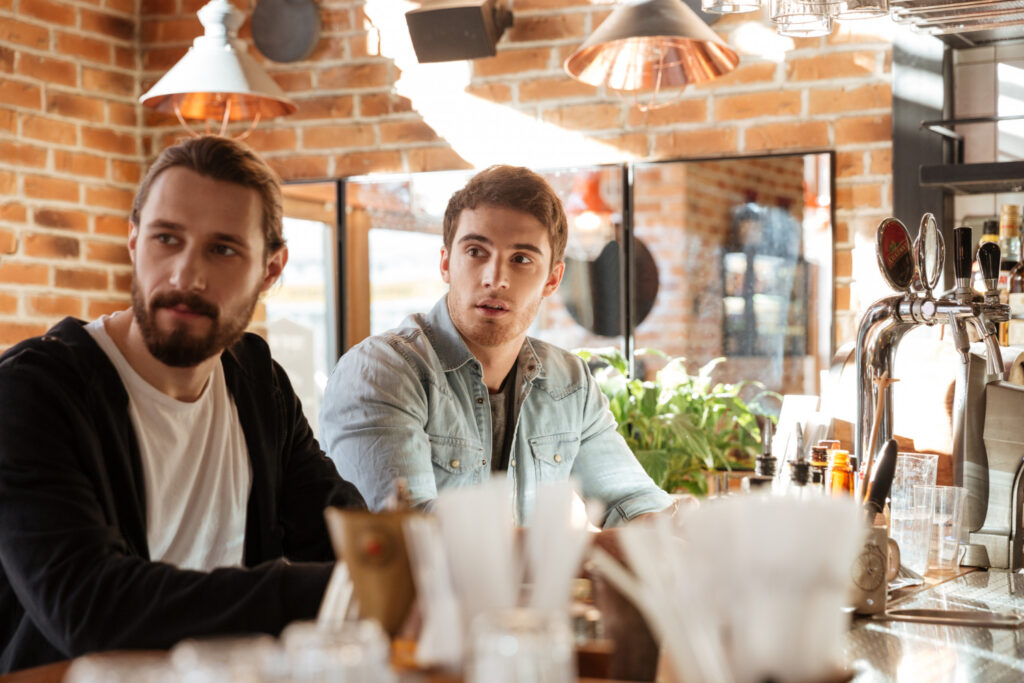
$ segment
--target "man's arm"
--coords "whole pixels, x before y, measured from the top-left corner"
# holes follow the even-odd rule
[[[603,527],[618,526],[640,515],[666,509],[671,503],[671,498],[653,482],[643,469],[617,430],[617,424],[608,407],[608,402],[587,368],[587,377],[581,445],[572,469],[572,474],[580,483],[584,499],[598,499],[607,506]]]
[[[227,568],[206,572],[180,570],[168,564],[146,560],[121,531],[121,524],[137,523],[125,518],[124,497],[145,495],[132,488],[126,447],[119,453],[105,447],[100,434],[120,424],[116,419],[99,425],[103,418],[89,402],[89,389],[56,363],[20,363],[16,360],[7,362],[0,373],[0,565],[17,603],[3,606],[14,616],[18,606],[55,649],[69,658],[91,651],[120,648],[166,648],[185,637],[224,633],[261,632],[276,633],[291,620],[314,617],[332,569],[332,564],[291,564],[278,560],[250,569]],[[111,439],[129,439],[128,433],[105,434]]]
[[[431,447],[426,430],[428,405],[426,390],[413,368],[400,353],[381,338],[370,338],[343,355],[328,381],[320,416],[321,435],[328,454],[344,478],[354,483],[366,500],[369,509],[376,511],[385,507],[387,500],[395,491],[399,479],[405,480],[410,502],[415,507],[427,507],[437,497],[437,487],[431,459]]]

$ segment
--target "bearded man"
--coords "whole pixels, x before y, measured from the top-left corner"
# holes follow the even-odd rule
[[[341,474],[355,483],[373,510],[383,508],[402,478],[412,504],[427,510],[441,489],[479,484],[492,476],[508,477],[513,488],[517,523],[528,523],[539,483],[574,478],[584,498],[603,502],[604,513],[596,522],[608,528],[669,507],[671,500],[645,473],[620,435],[606,400],[580,357],[526,335],[543,299],[556,292],[563,274],[568,225],[560,200],[543,177],[523,167],[494,166],[479,173],[451,197],[444,218],[440,273],[450,289],[428,314],[410,316],[398,328],[363,341],[343,355],[328,381],[320,416],[322,437]]]
[[[314,618],[332,570],[332,553],[322,513],[327,504],[362,507],[362,498],[321,452],[283,369],[272,360],[264,340],[246,331],[259,297],[277,280],[287,261],[279,182],[266,164],[240,143],[207,135],[164,150],[142,181],[132,209],[128,246],[133,266],[130,308],[88,323],[67,317],[41,337],[23,341],[0,357],[0,618],[0,673],[109,648],[168,648],[182,638],[224,633],[278,633],[290,620]]]

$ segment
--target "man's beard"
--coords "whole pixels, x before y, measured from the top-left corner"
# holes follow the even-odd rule
[[[194,293],[171,291],[153,295],[147,306],[133,276],[131,287],[133,312],[148,350],[157,360],[171,367],[192,367],[220,353],[240,340],[250,321],[259,297],[259,291],[255,292],[243,311],[239,315],[222,320],[217,307]],[[156,313],[161,308],[169,308],[183,304],[193,313],[209,317],[211,321],[208,332],[200,337],[192,336],[185,325],[176,326],[170,333],[161,332],[156,321]]]

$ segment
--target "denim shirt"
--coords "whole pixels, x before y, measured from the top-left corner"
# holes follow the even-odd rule
[[[479,484],[491,477],[491,413],[482,368],[452,323],[444,296],[427,315],[411,315],[397,328],[365,340],[343,355],[328,381],[320,415],[321,439],[343,478],[356,484],[371,510],[380,510],[393,492],[397,478],[406,478],[413,505],[428,509],[440,490]],[[574,478],[585,500],[597,500],[605,505],[604,527],[619,525],[640,514],[661,510],[670,505],[670,498],[645,473],[619,433],[608,404],[584,362],[575,355],[544,342],[527,338],[518,357],[516,400],[519,407],[507,472],[512,484],[517,524],[528,523],[539,483]]]

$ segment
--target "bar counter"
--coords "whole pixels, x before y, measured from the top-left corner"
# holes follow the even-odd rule
[[[996,683],[1024,681],[1024,628],[1007,628],[976,626],[955,626],[889,621],[871,618],[857,618],[848,634],[846,646],[847,669],[851,680],[857,683],[893,682],[898,683],[941,683],[947,681]],[[914,609],[980,610],[1024,615],[1024,575],[1000,570],[989,570],[964,574],[890,602],[889,608]],[[0,683],[60,683],[71,662],[59,662],[53,664],[0,676]],[[459,683],[457,678],[399,669],[399,683]],[[597,679],[580,678],[581,682],[596,683]]]

